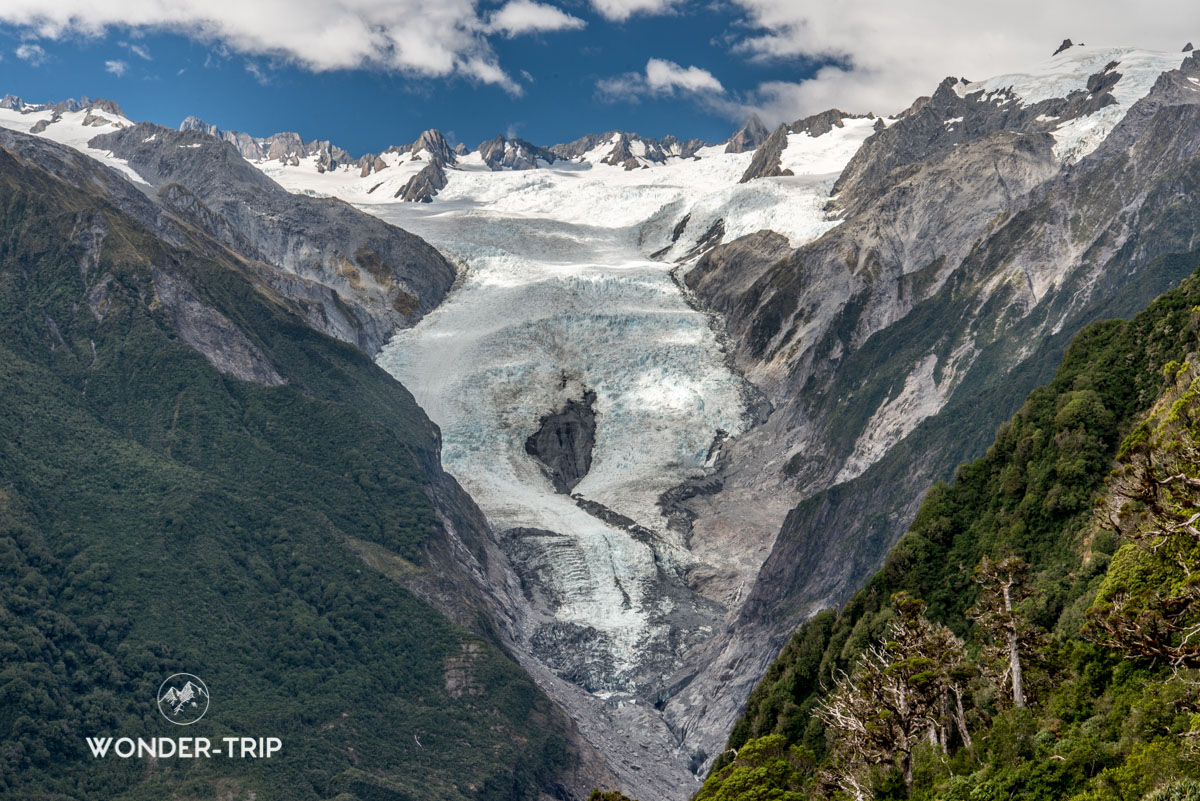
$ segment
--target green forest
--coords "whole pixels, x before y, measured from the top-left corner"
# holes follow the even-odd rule
[[[1126,801],[1200,798],[1200,503],[1200,370],[1194,359],[1200,343],[1200,277],[1192,276],[1131,320],[1094,323],[1074,338],[1051,384],[1034,391],[983,456],[928,492],[909,530],[891,551],[882,569],[840,609],[818,612],[795,633],[758,687],[695,800],[700,801],[796,801],[800,799],[944,799],[948,801]]]

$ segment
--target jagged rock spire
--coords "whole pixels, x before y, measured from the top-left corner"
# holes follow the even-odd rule
[[[767,139],[771,133],[756,114],[751,114],[742,127],[728,140],[725,153],[741,153],[755,149]]]

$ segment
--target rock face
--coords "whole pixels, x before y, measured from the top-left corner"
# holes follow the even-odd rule
[[[249,160],[277,160],[290,163],[316,155],[323,170],[332,169],[341,164],[347,164],[355,161],[349,153],[325,140],[304,141],[299,134],[292,132],[280,132],[267,137],[255,137],[242,132],[224,130],[189,115],[181,124],[179,130],[202,132],[233,145],[243,157]]]
[[[654,163],[661,163],[671,156],[690,158],[694,156],[697,150],[708,145],[705,141],[698,139],[681,140],[673,136],[669,136],[659,139],[644,137],[638,134],[618,131],[611,131],[601,134],[590,134],[568,143],[554,145],[550,150],[561,158],[575,159],[603,145],[611,144],[613,148],[605,158],[604,163],[623,165],[628,158],[636,157],[632,149],[636,146],[643,160]],[[619,147],[626,153],[621,159],[612,160]]]
[[[821,238],[795,249],[766,233],[718,245],[684,276],[699,301],[724,317],[736,365],[765,393],[773,407],[767,422],[728,443],[718,491],[679,501],[694,548],[735,535],[746,538],[746,550],[767,553],[762,563],[703,578],[706,593],[727,593],[747,574],[751,585],[726,638],[716,638],[696,661],[705,666],[666,704],[665,717],[685,740],[711,756],[751,682],[794,626],[814,610],[843,600],[869,576],[910,521],[921,493],[957,465],[978,455],[1025,395],[1051,374],[1073,332],[1094,319],[1131,314],[1195,268],[1200,255],[1200,63],[1195,55],[1161,75],[1142,99],[1121,110],[1113,91],[1128,77],[1118,54],[1098,64],[1084,88],[1062,97],[1022,100],[1001,81],[983,87],[951,79],[867,140],[839,178],[831,208],[843,221]],[[1101,142],[1073,132],[1105,119],[1119,120]],[[735,531],[720,518],[740,520]],[[1060,58],[1082,58],[1074,48]]]
[[[788,126],[790,133],[806,133],[813,137],[818,137],[830,132],[834,127],[843,128],[845,119],[870,118],[874,116],[869,113],[865,115],[850,114],[837,109],[832,109],[798,120]]]
[[[596,431],[596,415],[594,409],[596,393],[588,389],[581,400],[571,400],[560,410],[541,418],[538,430],[525,441],[525,451],[541,462],[557,492],[569,494],[590,470]]]
[[[794,174],[791,170],[783,169],[781,165],[781,153],[787,146],[787,138],[789,131],[787,125],[780,125],[762,144],[757,147],[750,165],[740,179],[739,183],[745,183],[757,178],[775,177]]]
[[[454,281],[455,270],[441,255],[420,239],[338,201],[289,194],[246,161],[234,145],[197,131],[175,131],[146,123],[95,138],[96,145],[117,154],[153,186],[179,185],[187,191],[171,190],[162,196],[172,210],[253,261],[264,263],[262,279],[304,308],[304,316],[314,328],[356,345],[369,354],[375,354],[398,327],[411,325],[439,302]]]
[[[539,160],[552,164],[556,159],[555,154],[548,149],[532,144],[521,139],[509,139],[502,135],[491,140],[487,140],[479,145],[478,150],[485,163],[491,170],[522,170],[535,169]]]
[[[431,202],[436,193],[446,186],[447,180],[445,172],[440,163],[432,162],[424,167],[395,193],[395,197],[408,202]]]
[[[725,149],[725,153],[740,153],[750,151],[756,148],[768,138],[770,132],[757,115],[751,115],[740,129],[732,135],[728,141]]]
[[[266,386],[280,386],[286,382],[258,347],[220,311],[204,303],[185,278],[157,268],[152,270],[153,282],[156,297],[169,312],[173,325],[185,343],[202,353],[214,367],[223,373]]]

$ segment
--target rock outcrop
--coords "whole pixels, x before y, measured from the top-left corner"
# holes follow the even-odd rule
[[[557,157],[549,149],[538,146],[521,139],[510,139],[502,135],[479,144],[478,150],[484,162],[492,170],[525,170],[537,168],[539,160],[548,163],[553,163]]]
[[[407,202],[432,202],[433,197],[446,186],[447,180],[445,172],[440,163],[434,161],[424,167],[396,192],[394,196]]]
[[[739,130],[733,134],[726,144],[725,153],[740,153],[754,150],[768,138],[770,132],[757,115],[751,115]]]
[[[595,392],[588,389],[581,400],[570,399],[562,409],[541,418],[538,430],[525,441],[525,450],[542,464],[556,491],[568,495],[590,470],[596,431]]]
[[[781,158],[782,152],[787,146],[788,126],[780,125],[755,151],[751,163],[740,179],[739,183],[746,183],[754,179],[789,175],[793,175],[793,171],[781,168]]]
[[[914,515],[917,501],[931,484],[980,452],[1029,391],[1049,377],[1074,332],[1092,320],[1131,314],[1194,269],[1200,253],[1200,56],[1160,76],[1149,94],[1133,105],[1094,150],[1065,150],[1062,123],[1110,109],[1124,69],[1116,62],[1099,68],[1082,91],[1029,103],[1002,88],[986,91],[952,78],[866,141],[838,181],[833,209],[843,222],[822,237],[795,249],[764,233],[722,244],[700,260],[684,279],[704,305],[723,315],[737,366],[766,393],[774,407],[766,423],[728,443],[716,493],[678,504],[695,515],[688,524],[693,544],[735,535],[747,538],[746,548],[768,550],[726,639],[717,638],[698,660],[706,665],[666,706],[666,719],[711,757],[729,717],[738,713],[740,676],[756,675],[791,630],[813,610],[841,602],[870,575]],[[741,521],[734,532],[706,513],[714,508]],[[773,530],[767,506],[784,522]]]
[[[183,194],[175,189],[164,198],[174,204],[172,208],[228,247],[241,252],[249,246],[246,258],[264,264],[262,279],[303,308],[303,316],[317,329],[356,345],[369,354],[376,353],[397,328],[411,325],[439,302],[455,279],[454,267],[423,240],[337,200],[290,194],[248,163],[234,144],[197,131],[175,131],[143,122],[126,130],[95,137],[94,145],[113,152],[155,188],[177,184],[193,196],[181,205]]]

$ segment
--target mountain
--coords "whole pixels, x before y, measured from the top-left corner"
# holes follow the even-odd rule
[[[513,657],[604,759],[611,786],[644,798],[681,798],[699,786],[755,684],[798,626],[822,609],[845,602],[874,574],[913,519],[928,488],[981,454],[1031,390],[1051,380],[1072,338],[1094,320],[1130,316],[1191,272],[1197,262],[1196,155],[1200,140],[1200,64],[1194,54],[1073,46],[1024,72],[977,81],[949,78],[896,116],[878,118],[833,110],[774,128],[751,121],[725,143],[708,144],[611,131],[548,148],[500,136],[471,152],[428,130],[416,142],[344,162],[288,136],[275,158],[265,141],[246,151],[218,130],[171,131],[93,109],[0,108],[0,124],[75,147],[76,156],[39,157],[46,168],[94,158],[129,178],[108,185],[114,203],[180,247],[193,232],[235,254],[254,286],[312,327],[353,344],[406,387],[440,430],[444,466],[478,506],[466,534],[489,558],[463,571],[444,548],[445,575],[421,591],[461,623],[483,609]],[[254,337],[227,335],[237,317],[195,319],[197,291],[165,277],[159,290],[190,343],[242,377],[285,391],[293,381]]]
[[[911,797],[979,797],[1091,799],[1143,798],[1183,780],[1200,778],[1185,744],[1194,735],[1193,691],[1186,688],[1197,661],[1170,664],[1102,635],[1113,597],[1137,597],[1137,582],[1154,581],[1155,552],[1168,542],[1136,544],[1136,516],[1127,516],[1146,464],[1191,477],[1200,469],[1192,448],[1196,418],[1196,319],[1200,290],[1199,274],[1190,277],[1129,320],[1092,323],[1072,340],[1052,381],[1031,393],[1016,414],[999,429],[985,456],[958,468],[951,483],[938,483],[925,495],[915,519],[876,574],[839,609],[820,612],[798,629],[752,694],[699,799],[749,797],[734,789],[752,787],[758,798],[787,789],[818,791],[843,735],[827,730],[817,713],[840,677],[853,669],[864,649],[884,636],[898,613],[897,592],[927,601],[927,616],[973,645],[962,718],[969,742],[958,733],[913,754],[918,767]],[[1003,669],[989,662],[987,621],[972,610],[987,601],[977,564],[1013,555],[1027,563],[1014,608],[1022,629],[1027,707],[1014,707]],[[870,793],[876,798],[903,797],[903,787],[886,789],[887,761]],[[1151,609],[1165,609],[1165,593],[1150,597]],[[1189,497],[1181,514],[1193,515],[1197,499]]]
[[[479,510],[439,465],[440,435],[406,390],[359,350],[310,327],[297,302],[262,279],[262,266],[213,238],[113,169],[44,138],[4,130],[0,150],[5,246],[0,257],[0,522],[4,600],[0,794],[16,797],[139,798],[169,795],[185,784],[200,796],[230,793],[268,798],[529,798],[579,793],[602,778],[567,721],[512,659],[485,575],[502,584],[504,571]],[[241,733],[280,736],[285,750],[268,765],[247,760],[148,764],[83,758],[84,736],[163,734],[155,694],[165,675],[196,671],[218,695],[196,734]]]
[[[688,731],[720,730],[734,706],[710,701],[719,691],[731,701],[740,695],[728,685],[758,674],[796,626],[819,609],[842,602],[874,572],[915,514],[920,496],[934,481],[950,477],[955,465],[983,452],[996,426],[1017,410],[1018,399],[1049,378],[1073,333],[1090,320],[1131,314],[1192,270],[1200,256],[1200,212],[1191,201],[1200,133],[1200,63],[1193,58],[1075,47],[1028,76],[1009,76],[971,85],[949,80],[866,140],[839,176],[832,207],[841,222],[825,235],[795,249],[766,234],[725,243],[702,258],[684,279],[703,304],[724,317],[735,361],[773,404],[767,422],[729,444],[723,474],[681,506],[694,519],[692,541],[738,537],[765,558],[723,578],[723,587],[749,585],[727,638],[698,677],[666,709],[675,726]],[[1100,107],[1080,119],[1079,103]]]

